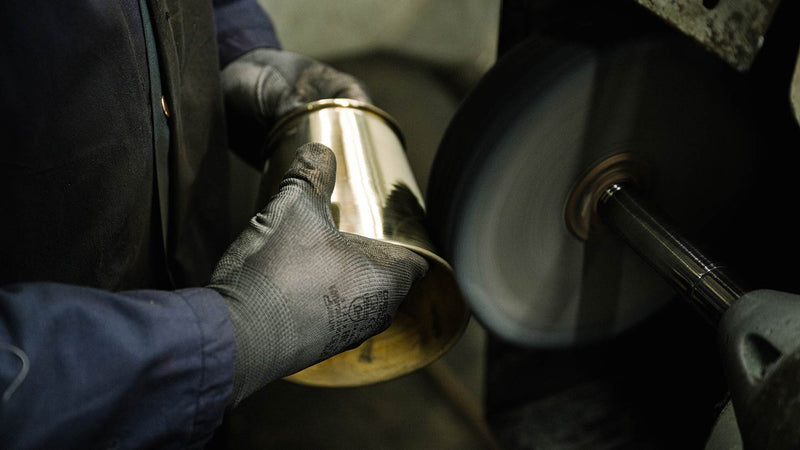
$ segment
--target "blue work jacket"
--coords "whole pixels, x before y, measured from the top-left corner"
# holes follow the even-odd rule
[[[5,0],[0,3],[0,265],[0,448],[192,448],[204,445],[221,419],[232,389],[234,339],[227,308],[218,292],[204,287],[214,265],[236,232],[229,229],[227,150],[219,68],[255,47],[278,47],[272,24],[254,0]]]

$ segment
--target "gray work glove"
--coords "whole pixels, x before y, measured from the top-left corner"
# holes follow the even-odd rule
[[[299,54],[275,49],[259,48],[244,54],[226,66],[221,73],[222,85],[227,105],[242,114],[252,115],[266,125],[292,109],[312,101],[325,98],[347,98],[369,102],[369,98],[363,86],[356,78],[338,71],[329,66]]]
[[[257,154],[261,149],[266,133],[276,120],[288,111],[312,101],[327,98],[346,98],[371,102],[364,87],[356,78],[338,71],[329,66],[300,54],[274,49],[259,48],[244,54],[226,66],[220,74],[228,119],[232,148],[258,167],[263,166],[263,162],[268,155]]]
[[[297,151],[296,158],[281,183],[279,192],[262,211],[251,220],[249,226],[228,249],[213,273],[210,287],[216,289],[227,301],[235,334],[236,346],[233,405],[269,382],[293,373],[342,351],[353,347],[388,327],[395,312],[414,281],[422,277],[427,270],[427,263],[423,258],[405,248],[338,231],[332,219],[330,201],[335,179],[336,163],[333,153],[322,144],[306,144]]]

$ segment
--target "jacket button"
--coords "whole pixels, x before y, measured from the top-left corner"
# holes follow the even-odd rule
[[[168,118],[170,117],[170,114],[169,109],[167,104],[166,99],[164,95],[162,95],[161,98],[161,104],[164,115]]]

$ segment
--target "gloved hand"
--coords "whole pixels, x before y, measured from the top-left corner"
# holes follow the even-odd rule
[[[332,219],[330,201],[335,179],[336,163],[333,153],[322,144],[306,144],[297,151],[296,159],[286,174],[278,192],[263,211],[253,218],[248,227],[229,248],[213,273],[210,287],[216,289],[227,301],[234,329],[236,344],[233,405],[269,382],[293,373],[339,352],[353,347],[388,327],[397,308],[414,281],[422,277],[427,269],[427,261],[405,248],[338,231]]]
[[[260,149],[262,142],[258,138],[264,138],[268,130],[278,118],[290,110],[312,101],[327,98],[346,98],[371,102],[364,87],[356,78],[338,71],[329,66],[300,54],[274,49],[259,48],[244,54],[229,64],[222,70],[221,79],[230,131],[232,148],[259,167],[266,155],[253,156],[247,153]]]

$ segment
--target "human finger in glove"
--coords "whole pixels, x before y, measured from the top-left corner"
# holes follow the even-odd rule
[[[236,151],[258,166],[263,164],[266,155],[251,155],[260,149],[267,130],[285,113],[297,107],[316,100],[327,98],[345,98],[368,102],[370,99],[362,83],[354,77],[306,56],[273,48],[258,48],[243,55],[230,63],[222,70],[221,79],[228,119],[231,131],[231,144]]]
[[[236,343],[233,404],[270,382],[295,372],[360,343],[388,327],[398,307],[414,281],[422,277],[427,270],[427,263],[423,258],[405,248],[338,231],[332,219],[330,201],[335,179],[336,161],[332,151],[321,144],[311,143],[300,148],[277,193],[264,210],[252,219],[248,227],[229,248],[215,269],[210,286],[222,294],[230,311]]]

